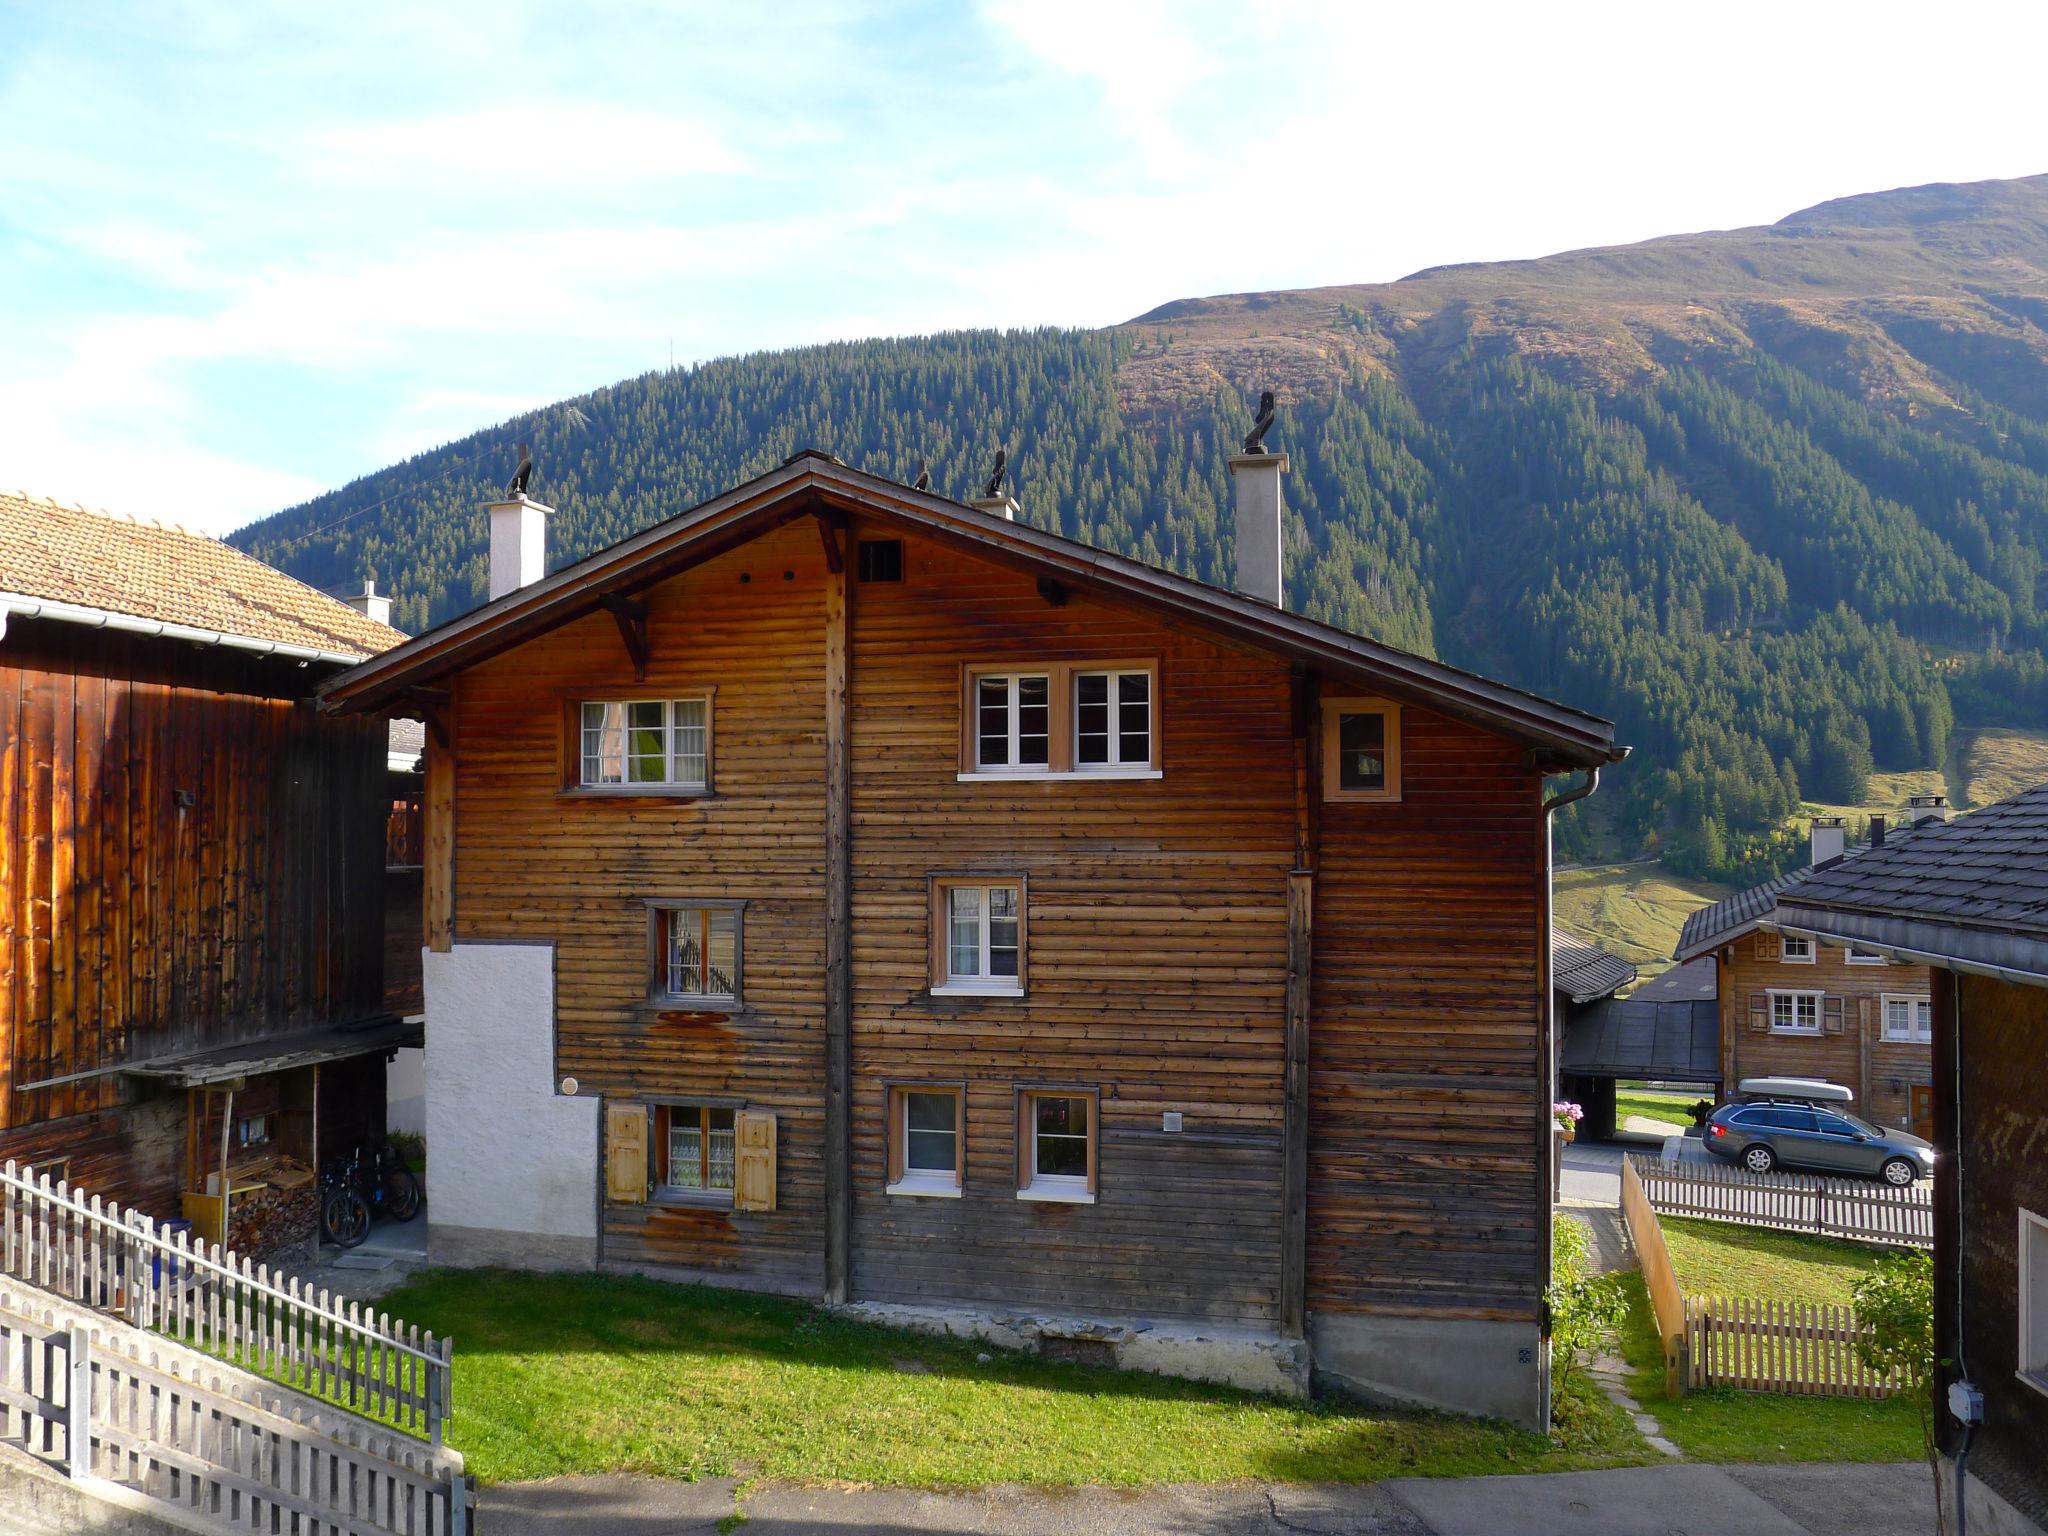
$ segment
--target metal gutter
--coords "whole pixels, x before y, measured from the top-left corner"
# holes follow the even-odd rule
[[[4,638],[8,618],[13,615],[188,642],[204,646],[223,646],[256,654],[309,663],[314,661],[351,668],[366,659],[368,653],[335,651],[190,626],[56,600],[0,591],[0,638]]]

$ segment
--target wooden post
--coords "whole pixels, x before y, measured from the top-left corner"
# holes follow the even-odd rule
[[[851,1013],[849,668],[850,664],[850,592],[844,558],[825,577],[826,648],[825,653],[825,1068],[825,1300],[838,1304],[848,1299],[850,1270],[851,1196],[850,1157]],[[841,540],[844,531],[820,522],[828,544]]]
[[[91,1365],[89,1333],[84,1325],[73,1325],[70,1330],[69,1349],[69,1377],[67,1401],[67,1474],[74,1482],[90,1476],[90,1407]]]
[[[220,1146],[221,1152],[219,1172],[220,1184],[220,1222],[217,1235],[219,1247],[226,1248],[229,1242],[229,1223],[231,1208],[231,1181],[228,1170],[234,1089],[231,1085],[225,1092],[223,1100],[222,1123]]]
[[[423,857],[423,910],[426,945],[436,952],[448,952],[452,943],[454,875],[455,764],[453,730],[456,703],[452,697],[440,707],[444,732],[429,731],[426,742],[423,811],[426,824]],[[449,737],[445,743],[440,738],[445,731]]]
[[[1321,796],[1320,691],[1318,674],[1301,669],[1292,674],[1295,770],[1295,852],[1286,887],[1287,949],[1283,1075],[1283,1204],[1281,1233],[1279,1321],[1283,1337],[1302,1338],[1306,1330],[1307,1188],[1310,1123],[1309,1076],[1312,999],[1314,884]]]

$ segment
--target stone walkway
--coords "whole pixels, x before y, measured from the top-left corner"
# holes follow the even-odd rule
[[[769,1484],[740,1489],[725,1479],[686,1484],[639,1477],[576,1478],[486,1488],[480,1503],[480,1527],[492,1536],[712,1536],[743,1529],[747,1536],[1280,1536],[1293,1532],[1317,1536],[1921,1536],[1933,1526],[1931,1480],[1925,1465],[1718,1466],[1687,1464],[1568,1474],[1454,1479],[1402,1479],[1366,1485],[1245,1484],[1053,1491],[1006,1487],[960,1492],[873,1489],[839,1490]]]

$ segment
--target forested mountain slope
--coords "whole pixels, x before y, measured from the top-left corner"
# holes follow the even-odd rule
[[[1763,226],[1511,263],[1430,270],[1394,284],[1181,301],[1104,332],[957,333],[756,355],[639,377],[449,445],[243,529],[234,542],[320,586],[373,577],[397,595],[399,623],[414,630],[472,607],[485,592],[483,501],[510,472],[514,437],[531,437],[557,565],[676,513],[808,445],[905,480],[927,459],[939,490],[970,495],[998,444],[1007,444],[1026,520],[1211,581],[1228,581],[1227,458],[1257,387],[1278,387],[1284,408],[1272,441],[1292,454],[1288,601],[1308,613],[1612,715],[1638,754],[1611,781],[1624,813],[1612,828],[1630,847],[1660,845],[1680,867],[1742,879],[1790,855],[1781,824],[1802,797],[1853,803],[1870,771],[1939,765],[1954,723],[2048,725],[2047,627],[2035,591],[2048,541],[2048,177],[1844,198]]]

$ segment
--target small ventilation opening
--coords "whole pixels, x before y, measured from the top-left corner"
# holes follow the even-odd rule
[[[901,539],[874,540],[862,539],[858,547],[858,577],[861,582],[900,582],[903,578],[903,549]]]

